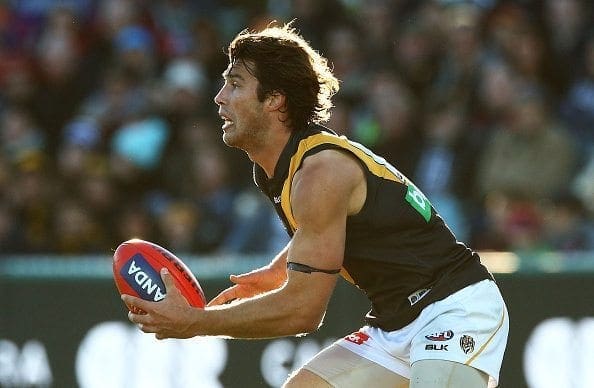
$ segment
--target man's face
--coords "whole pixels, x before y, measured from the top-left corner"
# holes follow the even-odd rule
[[[258,81],[248,70],[242,60],[230,64],[223,74],[224,84],[214,99],[219,108],[218,113],[225,122],[222,126],[223,134],[223,140],[226,145],[239,148],[248,151],[259,144],[263,133],[264,120],[263,103],[258,100],[257,93]]]

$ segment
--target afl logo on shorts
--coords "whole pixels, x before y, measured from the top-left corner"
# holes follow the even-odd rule
[[[461,348],[464,352],[466,354],[472,353],[474,350],[475,342],[472,336],[464,335],[460,338],[460,346]]]
[[[346,340],[350,342],[354,343],[358,345],[361,345],[370,338],[369,337],[368,335],[362,332],[358,331],[351,334],[343,338]]]
[[[426,335],[425,338],[431,341],[445,341],[449,340],[454,337],[454,333],[452,330],[448,330],[442,332],[430,334],[431,335]]]

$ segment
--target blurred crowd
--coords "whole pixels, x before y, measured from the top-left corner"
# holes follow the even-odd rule
[[[74,254],[107,253],[132,236],[154,241],[174,251],[194,254],[269,253],[286,243],[283,229],[272,209],[251,182],[251,163],[241,151],[226,148],[221,141],[221,124],[213,98],[221,84],[221,74],[228,63],[223,48],[243,28],[260,29],[274,20],[283,23],[294,20],[293,25],[330,61],[342,85],[328,126],[382,154],[422,189],[460,239],[481,250],[509,250],[519,252],[594,250],[594,5],[588,0],[459,1],[451,0],[253,0],[5,0],[0,5],[0,254],[41,253]]]

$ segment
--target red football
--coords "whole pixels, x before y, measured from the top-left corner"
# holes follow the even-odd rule
[[[159,245],[139,239],[131,239],[120,244],[113,255],[113,272],[115,283],[120,293],[136,296],[143,299],[157,302],[163,299],[167,293],[159,271],[164,267],[168,269],[177,287],[191,306],[203,308],[207,302],[201,287],[196,278],[185,264],[173,254]],[[132,312],[143,313],[142,311],[132,306],[127,306]]]

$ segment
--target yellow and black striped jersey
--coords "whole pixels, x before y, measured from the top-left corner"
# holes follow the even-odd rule
[[[366,200],[360,212],[347,218],[346,239],[342,275],[365,292],[373,306],[366,318],[368,324],[390,331],[400,328],[411,322],[426,305],[444,298],[463,287],[484,279],[493,279],[481,262],[477,254],[458,241],[428,200],[412,182],[384,159],[363,146],[320,126],[312,126],[305,130],[293,132],[276,165],[273,177],[269,179],[259,165],[254,165],[254,179],[259,188],[270,198],[290,237],[299,227],[291,211],[291,189],[293,177],[306,157],[326,149],[338,149],[350,153],[361,165],[365,173],[367,188]]]

